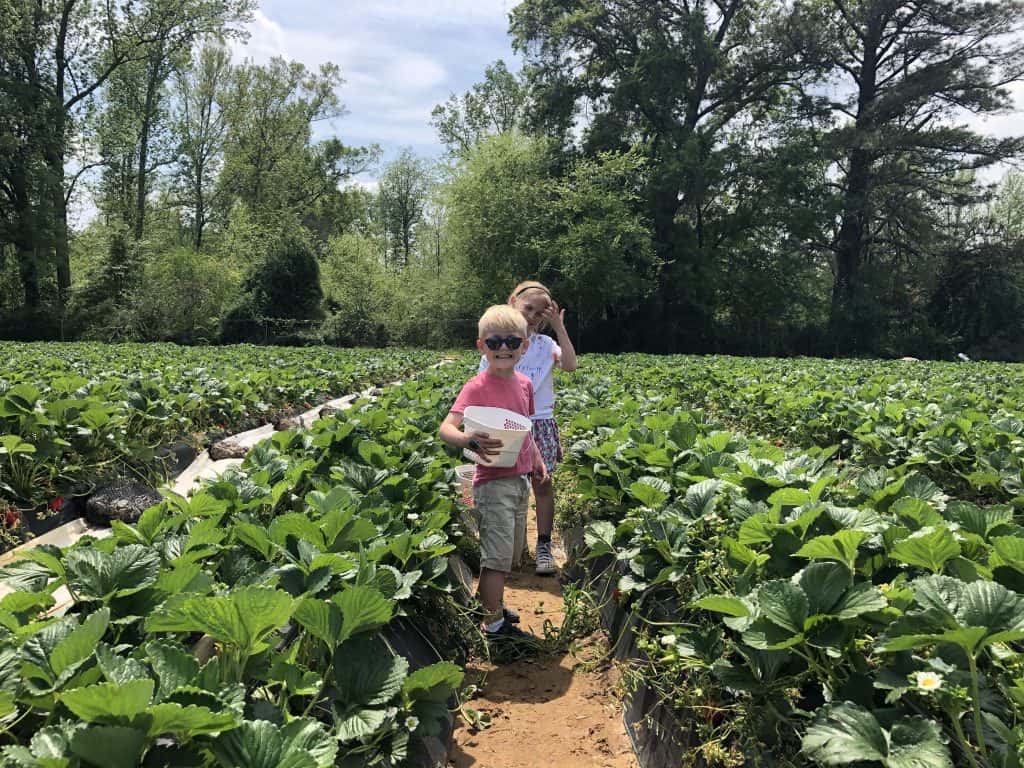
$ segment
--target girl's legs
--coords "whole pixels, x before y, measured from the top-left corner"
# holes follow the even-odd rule
[[[547,482],[541,483],[534,480],[532,484],[534,495],[537,520],[537,531],[536,562],[535,573],[539,575],[550,575],[556,573],[557,569],[551,550],[551,536],[553,528],[554,514],[554,489],[549,475]]]
[[[549,575],[558,572],[551,551],[551,536],[553,528],[555,506],[552,474],[562,456],[562,452],[557,424],[553,419],[535,420],[533,427],[533,434],[549,473],[547,481],[543,483],[531,478],[537,518],[536,574],[541,575]]]
[[[546,536],[550,538],[553,530],[554,512],[554,488],[549,476],[548,482],[542,483],[532,478],[532,485],[535,503],[538,536]]]

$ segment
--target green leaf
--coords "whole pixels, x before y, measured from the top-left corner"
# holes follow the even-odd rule
[[[204,706],[183,706],[177,703],[166,702],[146,708],[146,718],[149,722],[148,735],[151,739],[163,734],[173,734],[187,739],[199,735],[226,731],[238,725],[235,716],[229,711],[215,712]]]
[[[718,491],[722,484],[720,480],[714,479],[707,479],[689,487],[680,505],[695,518],[700,518],[713,513]]]
[[[49,657],[50,666],[58,679],[64,677],[65,673],[75,668],[92,655],[108,627],[110,614],[109,609],[103,608],[93,613],[79,626],[74,629],[55,646]]]
[[[71,550],[65,557],[65,564],[69,586],[74,592],[86,599],[106,600],[114,596],[123,596],[137,592],[153,584],[160,572],[160,558],[157,552],[142,545],[127,545],[116,549],[108,554],[93,548],[80,548]]]
[[[194,656],[177,646],[159,641],[151,641],[144,646],[149,662],[159,681],[159,688],[157,694],[157,701],[163,701],[174,692],[190,684],[199,673],[199,665]]]
[[[799,557],[803,557],[814,560],[836,560],[844,564],[852,570],[858,554],[858,547],[868,535],[864,531],[842,530],[833,535],[824,535],[813,538],[807,542],[794,554]]]
[[[702,598],[694,602],[693,606],[700,609],[736,617],[745,617],[751,615],[749,607],[738,597],[723,595],[715,595]]]
[[[71,741],[71,750],[74,754],[93,765],[114,768],[134,768],[140,763],[146,740],[145,733],[134,728],[113,725],[111,726],[95,726],[77,731]]]
[[[798,574],[795,579],[806,596],[809,604],[808,615],[831,614],[833,608],[847,589],[851,580],[851,574],[847,567],[840,563],[825,561],[811,563]]]
[[[279,730],[277,725],[266,720],[243,721],[239,727],[221,735],[213,742],[212,751],[222,768],[310,768],[318,768],[322,765],[301,742],[292,743],[286,739],[285,729]]]
[[[140,662],[132,658],[118,655],[107,643],[100,643],[96,650],[98,665],[107,681],[112,683],[121,684],[137,679],[144,679],[149,677],[147,668]]]
[[[825,710],[822,717],[808,729],[802,741],[801,749],[809,758],[822,765],[845,765],[861,761],[884,761],[888,753],[888,748],[885,734],[872,714],[858,705],[843,703]]]
[[[834,615],[841,619],[850,619],[868,613],[885,609],[888,604],[885,598],[879,590],[869,583],[862,582],[855,585],[843,595],[842,599],[833,608]]]
[[[293,618],[333,650],[341,638],[342,614],[337,604],[313,598],[304,598],[297,603],[293,614]]]
[[[289,513],[276,517],[270,525],[269,534],[272,540],[280,546],[286,546],[288,537],[293,537],[299,541],[305,541],[314,545],[318,550],[323,551],[327,548],[323,532],[318,524],[305,515],[298,513]]]
[[[318,721],[307,718],[297,718],[287,723],[281,730],[282,739],[286,748],[290,750],[299,750],[307,752],[313,757],[318,768],[332,768],[335,764],[335,760],[338,748],[337,743]]]
[[[940,730],[935,722],[918,718],[905,718],[897,722],[888,734],[883,730],[870,712],[849,701],[826,709],[808,730],[802,741],[802,751],[820,765],[845,765],[866,761],[879,762],[886,768],[952,768],[952,763],[947,747],[942,743]]]
[[[265,639],[270,633],[286,624],[291,616],[293,599],[283,591],[261,587],[251,586],[235,590],[225,597],[204,597],[188,595],[173,596],[146,619],[146,631],[151,632],[205,632],[216,640],[234,645],[251,655],[266,648]]]
[[[338,643],[357,634],[377,629],[387,623],[393,615],[394,603],[386,599],[377,589],[366,586],[353,586],[334,596],[333,601],[341,610],[343,621]]]
[[[889,552],[891,557],[902,562],[927,569],[936,574],[940,573],[946,561],[960,555],[960,547],[949,530],[944,527],[938,527],[927,533],[914,535],[895,544]]]
[[[401,689],[408,671],[408,662],[400,656],[395,656],[376,639],[353,638],[340,645],[334,656],[334,679],[337,690],[337,703],[344,709],[361,708],[388,703]]]
[[[427,700],[441,702],[446,702],[452,693],[461,683],[464,676],[459,667],[450,662],[439,662],[420,668],[409,675],[403,683],[402,690],[406,699],[414,701],[421,700]]]
[[[943,742],[940,728],[934,721],[921,718],[904,718],[893,726],[890,735],[889,757],[885,762],[886,768],[952,768],[953,764],[947,747]]]
[[[977,581],[968,584],[962,593],[958,609],[954,614],[961,625],[969,627],[984,627],[993,632],[1003,631],[1024,625],[1024,598],[997,583],[989,581]]]
[[[963,501],[954,501],[947,506],[945,514],[951,520],[959,523],[962,529],[986,538],[993,529],[1003,525],[1012,523],[1013,517],[1012,507],[1006,506],[993,506],[982,509],[971,503]]]
[[[790,487],[784,487],[772,493],[768,498],[768,503],[773,506],[778,508],[789,507],[799,507],[811,501],[811,496],[808,491],[800,488]]]
[[[614,525],[607,521],[598,521],[589,524],[586,528],[584,534],[584,540],[587,547],[593,554],[598,555],[615,551],[615,536],[616,530]]]
[[[65,706],[80,718],[89,722],[107,722],[121,718],[131,718],[143,712],[151,701],[154,689],[154,681],[150,679],[138,679],[123,684],[103,683],[63,692],[58,697]]]
[[[388,717],[384,709],[364,708],[347,710],[336,713],[336,721],[335,725],[338,738],[342,741],[350,741],[370,736],[382,726]]]
[[[756,593],[757,604],[761,615],[778,626],[795,634],[803,632],[805,622],[808,616],[809,602],[807,597],[797,585],[785,580],[773,580],[760,585]]]
[[[652,477],[644,477],[630,485],[628,490],[632,496],[645,506],[653,508],[659,507],[668,499],[671,488],[664,480]]]

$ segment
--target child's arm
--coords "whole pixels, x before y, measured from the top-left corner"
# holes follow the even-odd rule
[[[572,343],[566,330],[564,322],[565,309],[559,309],[558,303],[551,299],[544,315],[556,335],[562,353],[560,361],[560,365],[563,371],[568,372],[576,371],[578,365],[577,357]]]
[[[479,455],[486,463],[490,463],[490,456],[497,455],[503,444],[501,440],[488,437],[488,433],[478,432],[467,434],[460,430],[463,420],[463,414],[450,412],[440,426],[439,435],[444,442],[457,448],[464,449],[469,448]],[[477,446],[470,446],[470,439],[475,439]]]

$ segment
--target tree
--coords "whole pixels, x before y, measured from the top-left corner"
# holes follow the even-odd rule
[[[460,97],[452,93],[445,105],[438,105],[432,110],[431,123],[437,130],[440,139],[454,155],[466,152],[485,137],[518,129],[525,130],[528,88],[522,74],[512,74],[501,59],[485,68],[484,81],[475,85]]]
[[[195,67],[178,71],[175,75],[176,105],[173,120],[179,148],[176,177],[178,199],[191,216],[192,244],[195,250],[201,250],[205,230],[215,205],[214,198],[215,183],[221,166],[226,126],[223,105],[226,87],[231,75],[230,52],[220,43],[203,46]]]
[[[547,226],[549,201],[545,187],[552,164],[552,147],[545,139],[530,139],[516,132],[491,137],[480,142],[462,158],[447,189],[450,231],[454,250],[464,256],[474,277],[473,282],[462,288],[471,304],[473,295],[481,295],[488,304],[506,300],[511,287],[529,275],[537,275],[545,258],[544,235]]]
[[[526,0],[512,11],[512,29],[516,48],[524,53],[532,97],[530,125],[591,156],[600,151],[623,151],[635,146],[643,150],[648,170],[643,191],[645,214],[652,223],[657,256],[664,262],[656,293],[639,322],[658,331],[648,337],[650,348],[668,351],[706,347],[712,335],[715,254],[729,245],[709,237],[707,209],[735,180],[736,166],[730,163],[732,132],[737,126],[761,123],[767,110],[794,87],[805,66],[799,28],[791,25],[786,7],[766,0],[700,0],[690,3],[659,0]]]
[[[29,14],[25,6],[12,0],[0,0],[0,16],[9,21],[0,28],[0,251],[10,244],[25,305],[32,313],[38,310],[42,301],[41,281],[48,261],[46,250],[51,238],[47,193],[50,183],[39,138],[47,131],[48,106],[41,88],[42,75],[38,66],[38,48],[44,43],[41,14]]]
[[[283,216],[298,222],[302,214],[337,189],[340,183],[368,167],[378,154],[377,148],[349,148],[335,137],[313,143],[312,132],[314,122],[340,117],[345,112],[335,92],[342,82],[338,66],[329,63],[322,65],[317,73],[311,73],[300,63],[274,58],[265,66],[246,63],[235,68],[225,106],[226,131],[223,168],[219,177],[219,184],[226,201],[240,200],[250,207],[257,217],[269,222],[281,222]]]
[[[66,172],[73,154],[77,125],[102,88],[124,66],[153,59],[154,46],[185,47],[202,31],[247,17],[248,0],[158,0],[138,6],[131,3],[119,8],[76,0],[36,0],[32,2],[9,2],[3,7],[6,28],[17,32],[4,38],[4,60],[22,62],[2,86],[7,93],[20,92],[24,102],[39,105],[30,124],[32,132],[28,140],[45,170],[37,175],[36,219],[44,215],[46,239],[32,256],[38,266],[43,266],[38,250],[44,251],[46,266],[56,271],[57,304],[63,308],[71,285],[66,208],[79,177],[96,163],[80,158],[70,166],[75,170],[69,179]],[[148,168],[146,161],[138,167]]]
[[[554,153],[549,142],[513,132],[484,139],[464,156],[448,189],[449,228],[455,257],[465,259],[471,276],[459,287],[469,300],[479,296],[482,303],[504,302],[512,285],[530,276],[545,281],[557,296],[566,297],[580,325],[577,331],[604,316],[610,308],[635,306],[653,287],[659,264],[652,247],[649,224],[637,210],[645,172],[643,160],[636,154],[605,153],[573,163],[562,177],[553,174]]]
[[[401,151],[396,159],[386,166],[380,178],[378,198],[381,221],[385,235],[386,247],[385,262],[399,269],[409,264],[415,241],[416,228],[422,220],[432,180],[429,164],[421,158],[417,158],[407,147]]]
[[[1005,86],[1024,77],[1024,35],[1021,31],[1020,3],[898,2],[886,0],[821,0],[803,8],[823,38],[818,50],[823,71],[842,96],[829,102],[838,123],[830,138],[841,175],[839,225],[832,244],[835,260],[830,324],[836,351],[854,351],[866,347],[862,340],[864,307],[878,300],[862,281],[862,271],[880,249],[891,248],[894,236],[905,245],[913,245],[883,213],[886,199],[916,197],[934,207],[971,202],[957,176],[963,170],[981,168],[1019,153],[1024,146],[1020,139],[991,140],[955,122],[966,112],[979,115],[1007,109],[1011,102]]]
[[[268,341],[281,336],[295,337],[308,328],[310,322],[322,317],[321,302],[323,296],[316,253],[299,235],[284,235],[268,249],[266,256],[253,263],[241,284],[239,300],[223,319],[222,340],[230,342],[263,340]]]

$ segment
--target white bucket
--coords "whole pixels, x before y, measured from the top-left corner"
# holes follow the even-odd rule
[[[455,472],[460,482],[461,490],[461,502],[466,508],[471,509],[474,507],[473,496],[473,483],[475,472],[475,464],[467,464],[456,467]]]
[[[502,440],[502,446],[498,454],[489,457],[491,461],[484,461],[475,452],[465,449],[464,456],[476,463],[494,467],[511,467],[515,465],[526,436],[532,429],[531,418],[503,408],[480,406],[467,406],[463,415],[463,429],[466,434],[477,432],[486,433],[490,438]]]

